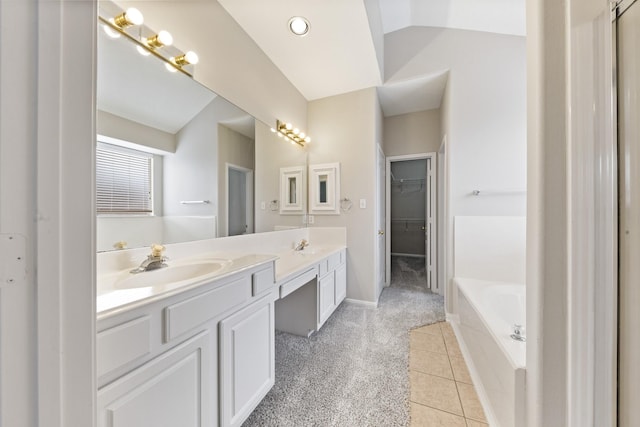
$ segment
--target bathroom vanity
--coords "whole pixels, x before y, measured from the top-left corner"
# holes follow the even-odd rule
[[[174,249],[180,256],[197,249],[199,254],[178,258],[165,269],[131,275],[128,268],[115,271],[105,267],[98,279],[97,356],[98,426],[130,427],[167,425],[194,426],[240,426],[271,388],[275,380],[275,340],[276,318],[280,329],[306,336],[320,328],[346,295],[346,249],[343,244],[312,245],[300,251],[276,245],[251,244],[274,252],[266,255],[244,254],[237,250],[250,240],[289,239],[309,231],[292,230],[251,236],[240,236],[213,240],[217,249],[204,254],[198,246],[186,251],[185,244]],[[134,255],[110,254],[104,256],[113,258],[119,255],[130,262],[139,252]],[[233,250],[219,251],[226,241]],[[306,318],[295,315],[297,311],[306,313]]]

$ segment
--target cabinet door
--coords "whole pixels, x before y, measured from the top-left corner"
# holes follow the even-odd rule
[[[347,284],[347,280],[346,263],[337,268],[335,272],[335,302],[336,306],[340,304],[346,297]]]
[[[222,426],[240,426],[271,388],[275,379],[275,346],[274,307],[273,296],[270,295],[259,300],[246,308],[241,310],[220,322],[220,368],[221,384],[220,395],[221,405],[220,409]]]
[[[212,356],[211,345],[216,339],[206,330],[106,386],[98,391],[98,427],[196,427],[213,425],[212,408],[215,404],[211,388],[215,381],[215,372],[212,368]]]
[[[335,281],[334,272],[332,271],[319,280],[318,289],[319,287],[319,326],[321,326],[331,314],[335,307]]]

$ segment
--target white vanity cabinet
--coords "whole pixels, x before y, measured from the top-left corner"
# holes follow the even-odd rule
[[[321,327],[334,311],[346,297],[346,261],[345,259],[346,253],[345,249],[333,254],[321,261],[319,265],[318,294],[318,321],[317,329],[319,330]]]
[[[274,260],[211,281],[205,284],[98,318],[97,350],[98,394],[98,427],[207,427],[240,425],[274,384],[274,333],[273,306],[279,292],[275,286]]]
[[[269,295],[221,321],[220,326],[220,403],[220,416],[223,426],[240,426],[271,388],[275,381],[275,356],[274,299]]]

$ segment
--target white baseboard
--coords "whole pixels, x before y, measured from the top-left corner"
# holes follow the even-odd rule
[[[347,298],[344,301],[350,304],[358,305],[367,307],[372,308],[377,308],[378,306],[378,301],[374,302],[362,300]]]

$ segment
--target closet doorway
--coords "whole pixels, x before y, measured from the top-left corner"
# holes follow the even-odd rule
[[[386,247],[386,263],[387,281],[390,285],[440,293],[437,277],[436,190],[436,153],[422,153],[420,154],[387,157],[386,166],[386,228],[387,232]]]

